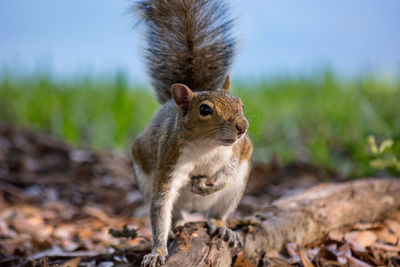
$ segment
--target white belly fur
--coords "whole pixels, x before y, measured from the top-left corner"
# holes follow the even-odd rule
[[[247,161],[242,161],[239,166],[233,177],[229,177],[226,186],[222,189],[212,194],[205,196],[198,195],[191,192],[190,177],[197,175],[202,175],[211,176],[215,173],[231,159],[232,155],[232,147],[219,147],[212,149],[207,148],[199,149],[199,146],[194,145],[192,146],[189,145],[184,148],[182,153],[172,174],[171,181],[171,199],[175,200],[173,206],[174,208],[191,211],[213,211],[218,212],[219,209],[234,209],[236,205],[232,205],[232,201],[240,198],[243,188],[249,167]],[[140,190],[143,192],[148,202],[151,198],[154,179],[154,170],[150,175],[146,175],[137,164],[134,164],[134,169]],[[227,212],[231,213],[233,210]]]
[[[212,194],[205,196],[198,195],[191,192],[191,184],[186,185],[181,191],[177,201],[174,206],[174,208],[191,211],[205,211],[219,214],[224,213],[231,214],[236,207],[236,205],[232,205],[232,202],[239,200],[242,193],[248,171],[248,165],[247,161],[242,161],[239,166],[233,177],[229,177],[226,184],[224,188]],[[233,210],[226,210],[231,209]]]

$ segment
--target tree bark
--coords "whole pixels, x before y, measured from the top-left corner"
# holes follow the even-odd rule
[[[248,219],[237,225],[236,230],[241,233],[244,243],[242,249],[232,249],[223,241],[208,235],[205,223],[190,223],[179,229],[176,237],[169,247],[170,255],[165,266],[230,266],[234,260],[236,266],[257,266],[266,252],[274,249],[281,250],[288,241],[299,245],[304,245],[326,236],[330,231],[359,223],[374,222],[386,214],[400,207],[400,179],[388,179],[382,180],[372,179],[336,184],[322,184],[306,191],[299,195],[278,200],[260,210]]]

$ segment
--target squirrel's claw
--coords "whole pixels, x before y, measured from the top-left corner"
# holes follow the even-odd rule
[[[239,233],[236,232],[226,227],[218,227],[218,228],[216,231],[218,237],[229,243],[229,247],[230,246],[235,248],[239,246],[241,247],[242,245],[242,241],[240,236]]]
[[[153,253],[152,251],[152,253],[145,255],[141,263],[141,267],[156,267],[165,264],[166,258],[166,256],[158,252]]]

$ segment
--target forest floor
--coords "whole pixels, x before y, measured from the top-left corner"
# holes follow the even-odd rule
[[[51,136],[5,125],[0,127],[0,266],[132,266],[139,266],[143,255],[149,252],[151,245],[151,234],[148,218],[148,208],[143,202],[132,175],[129,157],[121,152],[98,152],[72,147]],[[283,251],[268,251],[259,266],[400,266],[400,210],[374,223],[360,223],[331,233],[323,239],[301,248],[289,242]],[[268,164],[255,164],[249,182],[245,195],[230,222],[233,226],[241,219],[278,198],[294,195],[322,182],[339,181],[339,176],[320,168],[303,163],[294,163],[284,166],[275,161]],[[203,220],[201,215],[188,213],[184,215],[187,220]],[[251,266],[237,260],[232,266]]]

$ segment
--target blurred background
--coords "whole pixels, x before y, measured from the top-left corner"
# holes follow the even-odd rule
[[[394,174],[399,172],[400,136],[400,33],[400,2],[395,0],[309,1],[294,2],[285,0],[275,1],[233,0],[232,5],[239,45],[238,55],[232,71],[234,94],[242,98],[251,127],[249,132],[255,145],[254,160],[260,162],[301,162],[320,167],[328,172],[333,171],[341,177],[356,177],[369,175]],[[143,40],[141,31],[129,10],[131,0],[39,1],[0,1],[0,122],[52,133],[74,145],[98,150],[113,149],[127,151],[131,140],[144,128],[158,107],[149,85],[141,55]]]

